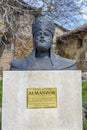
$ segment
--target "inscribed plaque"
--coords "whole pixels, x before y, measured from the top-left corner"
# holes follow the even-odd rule
[[[27,91],[27,108],[56,108],[57,106],[57,88],[28,88]]]

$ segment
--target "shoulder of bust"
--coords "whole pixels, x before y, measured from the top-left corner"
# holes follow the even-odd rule
[[[61,60],[62,61],[70,64],[71,65],[75,64],[76,62],[77,61],[73,60],[61,57],[60,55],[59,57]]]
[[[26,70],[27,69],[27,65],[28,65],[32,64],[35,60],[34,55],[35,57],[35,51],[33,50],[28,56],[22,59],[14,60],[9,64],[11,65],[10,70]]]
[[[77,68],[76,61],[74,60],[69,59],[61,57],[61,56],[54,54],[53,53],[52,58],[53,62],[55,63],[56,61],[56,68],[57,66],[59,70],[76,70]]]
[[[69,70],[71,69],[73,70],[77,69],[76,61],[74,60],[69,59],[61,57],[60,58],[61,64],[63,65],[64,64],[66,69],[70,69]]]
[[[27,64],[26,62],[26,58],[24,58],[22,59],[10,61],[12,62],[10,64],[12,68],[20,69],[20,70],[25,68]]]

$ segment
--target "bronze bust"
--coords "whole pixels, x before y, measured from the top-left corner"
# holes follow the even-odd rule
[[[54,31],[55,31],[55,26],[53,21],[50,17],[45,15],[46,16],[41,15],[37,17],[36,18],[33,23],[32,28],[33,38],[34,48],[30,55],[29,55],[26,57],[22,59],[17,60],[13,60],[11,63],[11,67],[10,70],[75,70],[77,69],[76,62],[76,61],[64,58],[60,56],[55,54],[53,51],[52,47]]]

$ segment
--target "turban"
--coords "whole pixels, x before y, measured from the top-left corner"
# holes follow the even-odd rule
[[[40,28],[46,29],[50,32],[51,32],[53,36],[55,29],[55,25],[52,18],[46,15],[39,15],[38,18],[37,16],[33,22],[32,26],[32,30],[33,36],[34,34],[37,30],[42,29]]]

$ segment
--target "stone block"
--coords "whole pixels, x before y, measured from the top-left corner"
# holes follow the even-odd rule
[[[3,78],[3,96],[2,115],[2,130],[82,130],[82,98],[81,79],[81,71],[4,71]],[[53,108],[27,108],[27,88],[56,88],[57,92],[56,96],[57,106]]]

